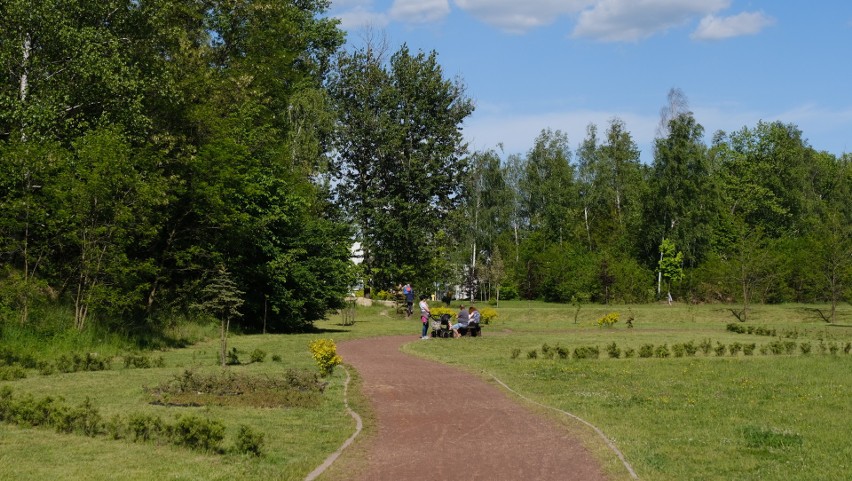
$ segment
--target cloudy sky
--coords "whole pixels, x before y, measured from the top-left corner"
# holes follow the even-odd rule
[[[365,27],[384,33],[393,51],[404,42],[413,50],[437,51],[446,76],[461,78],[478,109],[464,125],[464,132],[473,149],[490,149],[502,143],[505,153],[525,153],[543,128],[567,132],[573,151],[582,140],[587,125],[594,122],[602,132],[614,116],[623,119],[643,153],[643,161],[650,162],[650,150],[668,90],[676,86],[686,94],[690,108],[705,129],[708,144],[715,130],[734,131],[762,120],[779,120],[798,125],[812,146],[838,155],[852,150],[852,3],[847,0],[818,0],[814,2],[750,0],[332,0],[330,15],[340,18],[351,44],[362,45]]]

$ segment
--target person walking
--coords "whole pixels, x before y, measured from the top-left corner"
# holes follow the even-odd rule
[[[428,296],[424,295],[421,295],[419,305],[421,313],[422,330],[421,339],[424,340],[428,340],[429,338],[427,334],[428,330],[429,320],[430,314],[431,314],[429,306],[426,300]]]

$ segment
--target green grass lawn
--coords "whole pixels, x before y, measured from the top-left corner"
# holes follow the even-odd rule
[[[845,306],[842,318],[845,326],[829,326],[814,317],[808,306],[758,306],[748,324],[776,330],[777,337],[738,334],[725,330],[734,317],[719,306],[595,306],[581,309],[575,325],[573,308],[533,303],[507,303],[500,311],[500,317],[483,338],[451,342],[415,343],[406,347],[410,352],[495,376],[531,400],[575,414],[600,428],[621,449],[642,480],[848,480],[852,471],[852,368],[852,355],[843,353],[842,346],[852,340],[852,310]],[[643,344],[672,345],[711,339],[714,349],[707,355],[699,351],[695,356],[656,358],[610,358],[605,347],[614,342],[621,349],[639,350]],[[599,359],[545,359],[543,345],[560,346],[572,354],[576,347],[597,346],[600,352]],[[616,479],[628,479],[618,462],[586,430],[589,447],[599,455]],[[797,343],[793,355],[761,354],[759,348],[780,338]],[[619,321],[613,328],[599,328],[594,321],[611,311],[634,317],[632,330]],[[754,355],[715,355],[716,345],[756,343]],[[803,356],[799,344],[811,343],[811,353]],[[837,355],[829,353],[831,344],[838,348]],[[536,351],[537,359],[529,359],[529,352]],[[511,358],[514,350],[521,351],[517,358]]]
[[[484,328],[484,337],[411,343],[405,350],[479,373],[487,380],[492,375],[535,402],[576,414],[600,428],[615,442],[643,480],[847,480],[852,469],[852,355],[843,353],[843,344],[852,341],[852,308],[843,305],[839,326],[827,326],[806,305],[757,306],[747,325],[776,330],[776,337],[732,333],[725,326],[736,319],[722,306],[583,306],[579,312],[571,306],[519,301],[500,303],[498,320]],[[355,422],[345,413],[342,396],[345,374],[340,368],[330,377],[322,402],[315,407],[277,409],[240,407],[168,407],[151,405],[142,388],[162,383],[187,370],[216,373],[217,341],[207,341],[187,348],[152,353],[163,357],[164,368],[126,369],[117,361],[109,371],[45,375],[29,370],[25,379],[0,382],[0,386],[11,386],[15,395],[60,396],[73,405],[89,398],[104,417],[148,412],[169,421],[187,413],[218,420],[227,427],[225,444],[231,443],[239,424],[265,434],[263,456],[205,454],[178,447],[57,433],[49,429],[0,424],[0,480],[82,479],[127,480],[180,479],[302,479],[353,434]],[[340,316],[316,323],[320,333],[288,336],[266,335],[232,337],[230,345],[238,348],[241,360],[247,363],[250,352],[259,348],[268,354],[265,362],[228,367],[233,372],[275,376],[290,368],[316,369],[306,345],[321,336],[337,341],[388,334],[409,334],[414,341],[420,336],[419,319],[401,319],[384,307],[358,308],[354,326],[342,326]],[[713,346],[756,343],[754,355],[726,353],[664,358],[609,358],[606,347],[614,342],[619,349],[638,351],[643,345],[666,346],[709,340]],[[549,414],[579,435],[616,480],[628,478],[622,466],[587,427],[555,414]],[[543,346],[571,353],[578,347],[598,347],[599,359],[548,358]],[[793,355],[760,354],[760,347],[779,340],[797,344]],[[350,401],[365,418],[367,437],[373,428],[368,407],[355,390]],[[599,328],[595,320],[610,312],[619,312],[621,320],[611,328]],[[364,456],[356,445],[343,458]],[[329,477],[345,480],[345,473],[332,469]],[[801,343],[811,344],[811,353],[801,354]],[[626,328],[624,320],[632,315],[634,328]]]

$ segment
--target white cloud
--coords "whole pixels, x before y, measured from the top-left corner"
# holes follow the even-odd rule
[[[513,33],[522,33],[532,29],[553,23],[560,16],[577,13],[596,2],[595,0],[454,0],[456,6],[485,23],[505,31]]]
[[[418,24],[432,23],[440,20],[447,16],[450,12],[448,0],[395,0],[390,10],[390,15],[393,19],[407,23]]]
[[[635,41],[646,38],[674,27],[685,25],[696,17],[710,15],[728,7],[731,0],[600,0],[591,8],[580,13],[576,26],[572,34],[575,37],[585,37],[603,41],[617,42],[622,41]]]
[[[383,28],[389,24],[388,15],[371,11],[361,6],[359,6],[353,9],[334,14],[335,17],[341,20],[341,27],[346,30],[351,30],[368,27]]]
[[[774,24],[774,19],[760,12],[744,12],[737,15],[725,17],[717,17],[714,15],[709,15],[703,18],[695,32],[690,37],[699,40],[719,40],[746,35],[753,35],[758,33],[766,27]]]

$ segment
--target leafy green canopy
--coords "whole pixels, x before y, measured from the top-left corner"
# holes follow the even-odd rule
[[[21,313],[20,322],[28,323],[28,309],[53,300],[74,305],[76,327],[85,328],[92,319],[109,327],[157,329],[161,318],[188,310],[205,288],[204,280],[224,265],[244,295],[241,322],[247,329],[300,330],[339,305],[351,279],[348,244],[351,234],[324,189],[312,180],[325,165],[333,119],[323,86],[332,56],[344,41],[335,21],[322,17],[327,1],[271,2],[248,0],[48,0],[36,3],[14,0],[0,3],[0,66],[6,74],[0,80],[0,215],[2,274],[17,282],[5,284],[2,305]]]

